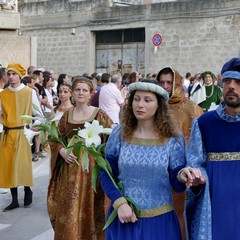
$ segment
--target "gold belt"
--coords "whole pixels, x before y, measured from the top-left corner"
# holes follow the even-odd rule
[[[144,218],[147,217],[153,217],[164,214],[166,213],[174,210],[174,206],[173,203],[169,203],[169,204],[164,205],[160,207],[154,208],[153,209],[141,210],[139,215],[137,216],[140,217]]]

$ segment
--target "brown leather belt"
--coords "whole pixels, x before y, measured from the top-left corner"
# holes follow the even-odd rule
[[[9,127],[4,126],[3,127],[4,132],[5,130],[5,134],[6,134],[11,130],[17,130],[24,129],[24,126]],[[26,125],[27,128],[29,128],[29,125]]]

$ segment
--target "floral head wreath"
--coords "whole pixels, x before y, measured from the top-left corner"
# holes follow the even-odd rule
[[[154,83],[142,82],[136,82],[129,85],[128,88],[129,93],[130,93],[137,90],[142,91],[152,92],[157,94],[162,97],[163,97],[166,102],[169,100],[169,95],[167,91],[158,85]]]

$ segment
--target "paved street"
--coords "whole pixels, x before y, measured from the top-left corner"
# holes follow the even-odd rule
[[[11,201],[11,195],[9,189],[7,194],[0,194],[0,239],[3,240],[53,240],[53,232],[49,220],[47,212],[46,201],[46,197],[49,178],[49,157],[41,158],[38,162],[33,162],[34,176],[35,183],[33,189],[33,202],[30,208],[24,208],[23,206],[24,190],[22,186],[18,188],[19,197],[19,201],[20,207],[11,211],[7,212],[2,212],[3,208],[7,206]]]

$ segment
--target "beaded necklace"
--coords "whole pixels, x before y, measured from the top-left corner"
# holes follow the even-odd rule
[[[213,94],[214,90],[214,84],[212,84],[211,83],[212,87],[210,95],[206,95],[206,98],[210,98]],[[208,86],[210,85],[205,85]]]

